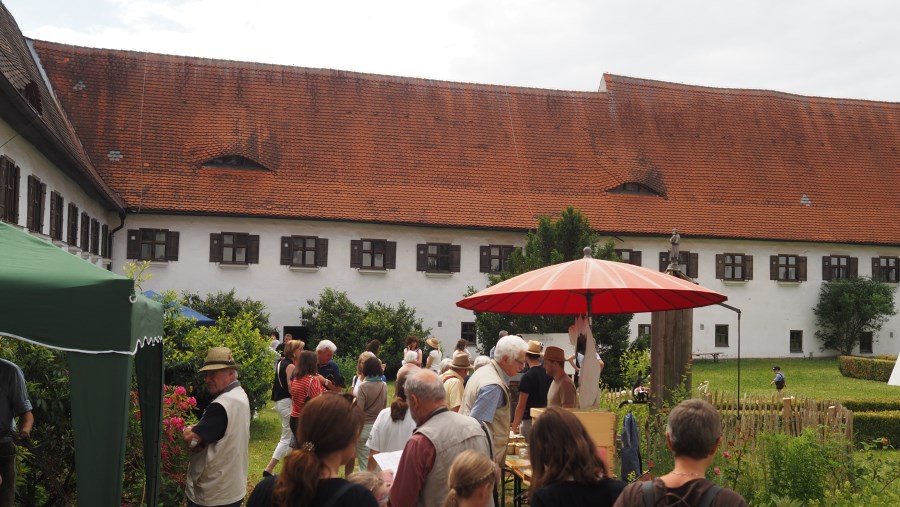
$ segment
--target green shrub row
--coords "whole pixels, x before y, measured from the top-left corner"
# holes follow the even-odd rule
[[[844,407],[854,412],[869,412],[892,411],[900,411],[900,398],[896,399],[874,400],[845,400],[841,402]]]
[[[869,442],[887,437],[889,444],[896,447],[900,442],[900,410],[893,410],[889,411],[869,412],[854,412],[853,423],[855,438],[855,442]]]
[[[884,382],[888,381],[893,370],[895,362],[881,359],[866,358],[854,356],[839,356],[839,368],[842,375],[848,377]]]

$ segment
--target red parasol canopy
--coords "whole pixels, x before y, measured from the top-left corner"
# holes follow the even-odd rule
[[[680,278],[626,263],[590,258],[590,249],[585,248],[585,258],[542,268],[522,274],[476,293],[457,302],[457,306],[479,312],[522,314],[563,315],[635,313],[684,309],[712,305],[728,300],[726,296]]]

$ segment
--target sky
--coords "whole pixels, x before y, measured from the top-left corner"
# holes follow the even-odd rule
[[[745,1],[715,0],[381,0],[2,0],[27,37],[90,47],[110,48],[454,81],[581,91],[597,91],[604,73],[714,87],[764,89],[804,95],[900,102],[900,1],[767,0]]]

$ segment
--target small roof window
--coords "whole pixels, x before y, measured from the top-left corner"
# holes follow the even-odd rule
[[[656,191],[641,183],[635,182],[626,182],[608,190],[609,193],[642,195],[655,196],[661,195]]]
[[[241,169],[264,170],[268,171],[270,169],[252,159],[239,155],[223,155],[206,161],[202,165],[203,167],[210,168],[224,168]]]

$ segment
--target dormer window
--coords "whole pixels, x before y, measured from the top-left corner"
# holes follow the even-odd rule
[[[608,190],[609,193],[642,195],[655,196],[659,196],[658,192],[641,183],[635,182],[626,182]]]
[[[203,167],[210,168],[250,169],[255,170],[269,170],[268,168],[249,158],[239,155],[223,155],[206,161],[202,165]]]
[[[34,81],[30,81],[25,87],[23,91],[23,95],[28,102],[38,114],[42,114],[42,107],[39,88]]]

